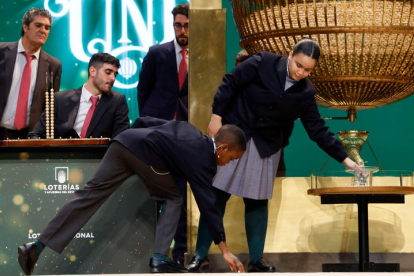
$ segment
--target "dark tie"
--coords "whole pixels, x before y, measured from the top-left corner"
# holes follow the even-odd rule
[[[94,112],[96,108],[97,103],[99,99],[99,97],[91,96],[90,98],[92,102],[92,106],[89,109],[86,116],[81,132],[81,138],[85,138],[89,126]]]
[[[182,86],[183,85],[186,78],[187,72],[187,50],[184,49],[180,51],[182,56],[182,59],[179,66],[178,76],[179,80],[179,90],[181,90]]]
[[[26,64],[23,71],[19,92],[19,94],[16,111],[14,123],[18,131],[25,127],[26,123],[27,114],[28,100],[30,86],[31,78],[31,62],[34,56],[28,55],[24,52],[22,52],[26,59]]]

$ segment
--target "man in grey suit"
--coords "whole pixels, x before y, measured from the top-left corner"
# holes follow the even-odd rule
[[[54,106],[54,138],[113,138],[121,132],[129,128],[128,108],[125,96],[111,89],[115,81],[120,63],[118,59],[107,53],[95,53],[89,62],[88,69],[89,76],[86,84],[75,90],[68,90],[55,93]],[[41,119],[36,125],[33,131],[29,133],[29,138],[46,138],[46,116],[43,112]],[[88,113],[93,104],[94,96],[97,101],[93,116],[88,120]],[[85,125],[87,121],[89,121],[89,125]]]
[[[53,76],[53,88],[56,92],[59,91],[62,68],[60,61],[40,49],[46,42],[50,32],[52,22],[52,18],[50,14],[47,10],[36,8],[32,8],[25,13],[22,20],[22,38],[18,41],[14,42],[0,43],[0,140],[8,139],[26,138],[29,131],[31,131],[39,119],[44,108],[46,85],[46,73]],[[30,67],[30,81],[26,77],[24,82],[21,81],[25,70],[26,64]],[[28,85],[28,92],[22,97],[21,85]],[[23,113],[16,116],[16,110],[20,107]],[[16,117],[21,122],[16,124]],[[29,64],[26,60],[31,60]]]
[[[214,205],[215,198],[212,188],[212,181],[217,169],[217,165],[224,166],[232,160],[240,158],[244,152],[246,147],[245,135],[237,126],[227,125],[220,129],[213,138],[204,135],[196,128],[187,122],[177,121],[169,121],[148,117],[138,119],[131,128],[121,133],[113,140],[92,179],[88,181],[84,188],[76,191],[59,211],[42,232],[38,240],[24,244],[18,248],[19,258],[19,263],[26,275],[31,275],[40,254],[46,245],[60,254],[75,235],[106,200],[126,179],[135,174],[141,178],[152,199],[158,202],[162,207],[157,223],[153,253],[150,263],[150,271],[154,273],[179,272],[186,272],[186,269],[167,257],[180,215],[182,198],[174,177],[179,177],[188,181],[202,216],[205,220],[215,243],[220,249],[225,260],[233,271],[244,272],[243,264],[227,249],[226,240],[221,213]]]

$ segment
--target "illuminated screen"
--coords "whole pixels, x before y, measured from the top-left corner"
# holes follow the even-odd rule
[[[81,0],[64,0],[20,1],[1,1],[0,10],[2,30],[0,34],[0,42],[10,42],[20,40],[21,20],[25,12],[32,7],[38,7],[48,9],[53,17],[52,29],[47,43],[41,48],[61,61],[63,69],[61,86],[60,90],[77,89],[87,81],[87,66],[91,56],[98,52],[107,52],[117,57],[122,64],[113,89],[125,95],[127,99],[130,111],[129,117],[133,122],[138,116],[137,92],[136,88],[139,80],[139,72],[142,61],[150,46],[174,40],[173,19],[172,10],[176,5],[190,2],[183,0],[96,0],[91,1]]]

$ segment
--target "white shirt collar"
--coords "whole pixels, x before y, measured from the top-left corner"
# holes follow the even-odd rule
[[[289,57],[287,60],[287,73],[286,80],[288,80],[293,83],[295,83],[299,81],[290,78],[289,75]]]
[[[20,39],[18,43],[18,53],[25,52],[28,54],[25,49],[22,43],[22,39]],[[40,52],[40,47],[39,50],[33,54],[31,55],[34,56],[35,56],[37,60],[38,58],[39,60]]]
[[[177,56],[183,49],[178,43],[176,40],[177,39],[174,39],[174,42],[175,52]],[[185,49],[187,50],[187,53],[189,53],[189,48]]]
[[[83,98],[83,101],[88,102],[89,102],[90,98],[90,97],[95,96],[89,92],[85,87],[85,85],[83,85],[82,89],[81,100],[81,102]],[[101,94],[97,96],[99,97],[100,100],[102,95],[103,94]]]
[[[214,154],[216,151],[216,146],[215,141],[213,137],[211,137],[211,138],[213,142],[214,150]]]

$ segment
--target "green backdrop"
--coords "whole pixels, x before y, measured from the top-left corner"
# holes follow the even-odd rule
[[[374,155],[367,144],[364,145],[360,154],[363,159],[367,161],[366,165],[374,166],[378,166],[374,154],[383,166],[385,170],[405,170],[414,171],[414,97],[412,96],[399,102],[383,107],[357,112],[357,122],[349,122],[345,120],[327,120],[326,122],[332,132],[336,133],[343,130],[365,130],[369,132],[368,141],[373,150]],[[323,167],[329,156],[324,152],[312,141],[308,137],[300,121],[295,121],[295,127],[290,142],[289,146],[285,148],[285,156],[287,171],[287,176],[308,176],[312,173],[316,173]],[[232,17],[231,6],[231,1],[227,0],[223,0],[223,8],[227,8],[227,26],[226,30],[227,38],[226,44],[227,50],[227,72],[231,71],[234,67],[234,59],[236,55],[241,49],[239,45],[240,39]],[[347,115],[345,111],[334,110],[321,107],[319,109],[322,117],[343,117]],[[343,165],[332,159],[330,159],[323,171],[330,171],[343,170]]]

